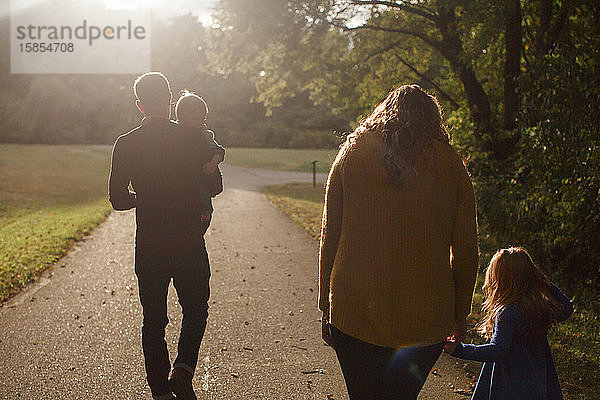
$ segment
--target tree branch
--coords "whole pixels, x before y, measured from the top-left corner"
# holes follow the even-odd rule
[[[402,42],[394,42],[388,46],[381,48],[374,52],[368,55],[365,59],[365,61],[371,61],[369,60],[376,56],[384,53],[392,49],[393,49],[401,43]]]
[[[363,25],[355,27],[350,28],[343,24],[337,23],[335,21],[331,21],[330,24],[345,31],[353,31],[363,29],[403,34],[419,38],[426,43],[439,50],[442,48],[442,43],[438,40],[423,33],[402,29],[396,29],[383,27],[379,26],[369,25]]]
[[[420,78],[428,82],[432,86],[457,109],[461,106],[447,93],[438,85],[430,78],[423,73],[419,72],[415,67],[406,60],[400,56],[399,56],[397,52],[394,52],[395,57],[403,64],[416,74]]]
[[[427,9],[421,8],[415,7],[417,6],[410,5],[403,1],[399,2],[392,1],[374,0],[351,0],[351,3],[355,5],[380,5],[388,7],[406,11],[413,14],[418,15],[430,20],[435,21],[438,16],[434,13]]]

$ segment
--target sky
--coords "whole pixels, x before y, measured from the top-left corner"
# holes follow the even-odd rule
[[[212,22],[211,15],[218,0],[65,0],[94,6],[100,4],[109,9],[122,9],[127,10],[146,9],[150,8],[154,14],[166,18],[190,13],[197,16],[202,23],[209,26]],[[0,0],[0,17],[4,18],[8,16],[10,12],[18,12],[22,11],[27,12],[27,10],[43,4],[48,0]]]
[[[155,15],[164,16],[166,19],[172,16],[190,13],[197,16],[202,23],[208,25],[211,23],[211,18],[212,8],[216,5],[217,0],[129,0],[102,0],[102,2],[107,8],[114,9],[146,9],[151,8]]]

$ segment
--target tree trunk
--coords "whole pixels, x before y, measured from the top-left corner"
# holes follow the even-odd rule
[[[513,131],[517,128],[516,119],[518,114],[520,103],[520,99],[518,91],[518,80],[520,73],[521,45],[522,45],[522,27],[521,29],[522,16],[520,0],[511,0],[508,5],[508,15],[505,22],[505,49],[504,72],[504,121],[503,128],[507,131]]]
[[[447,10],[440,8],[438,17],[436,24],[442,36],[441,46],[437,49],[446,58],[457,75],[463,86],[468,107],[475,126],[475,134],[477,139],[481,141],[484,150],[494,150],[491,144],[495,141],[496,133],[496,129],[494,125],[489,99],[482,86],[471,67],[464,59],[463,50],[455,15],[453,9]]]

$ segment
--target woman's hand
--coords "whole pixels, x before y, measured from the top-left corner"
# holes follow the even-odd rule
[[[328,313],[323,312],[322,317],[322,338],[326,345],[330,346],[330,347],[334,348],[334,344],[329,327],[329,317]]]
[[[455,350],[457,346],[457,342],[455,337],[453,336],[449,336],[446,340],[445,344],[444,345],[444,352],[449,353],[447,354],[452,354]]]

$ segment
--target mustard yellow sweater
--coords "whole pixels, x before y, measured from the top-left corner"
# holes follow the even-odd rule
[[[405,172],[403,186],[399,187],[391,183],[383,162],[380,139],[372,134],[366,134],[341,149],[332,167],[328,178],[323,219],[319,262],[320,274],[319,309],[330,312],[330,322],[344,333],[374,345],[393,347],[436,343],[444,340],[453,329],[455,320],[469,314],[478,265],[476,214],[473,187],[460,157],[449,144],[435,142],[423,151],[422,157],[414,166],[414,172]]]

